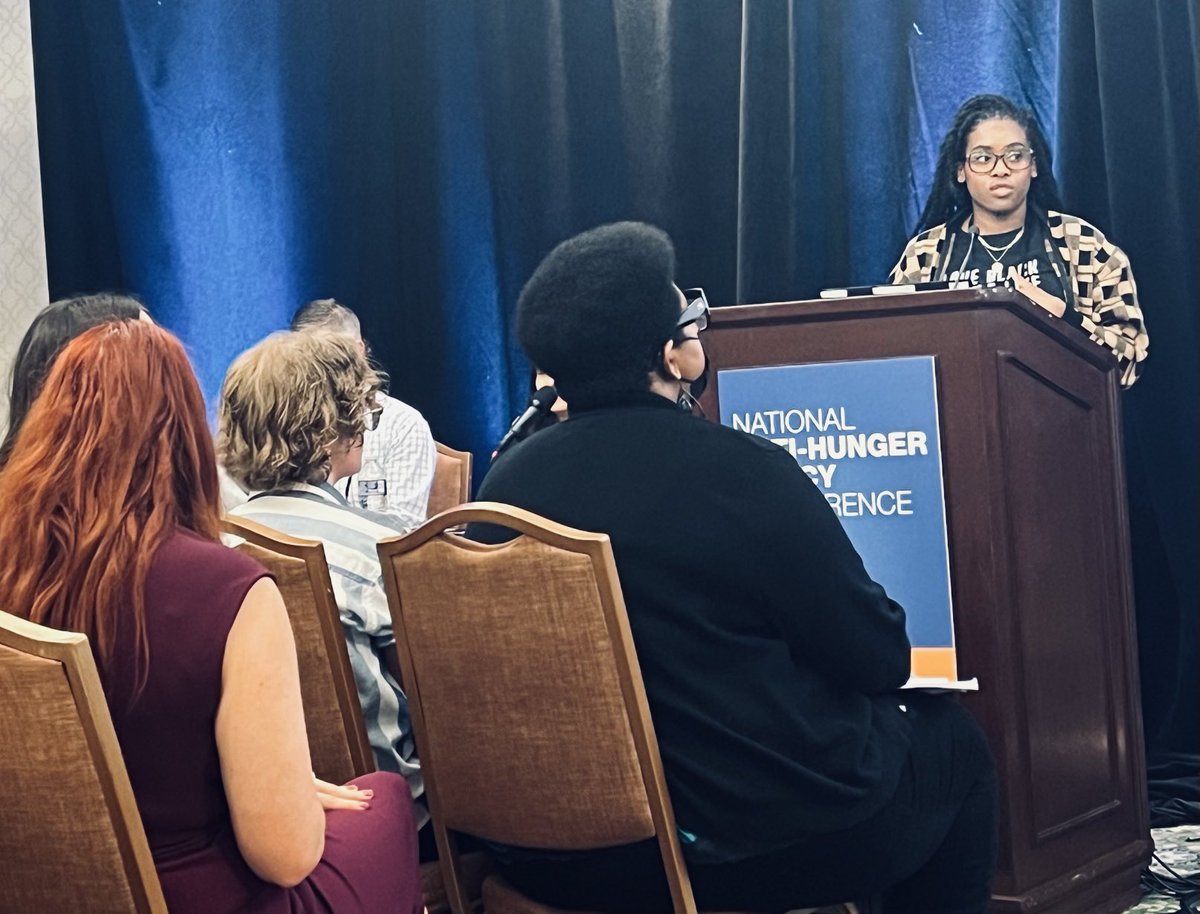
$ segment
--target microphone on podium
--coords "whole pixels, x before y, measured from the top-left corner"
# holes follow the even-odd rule
[[[552,386],[547,386],[537,389],[531,398],[528,406],[514,421],[491,455],[493,460],[511,443],[526,436],[529,426],[536,420],[549,414],[550,410],[558,399],[557,390]]]

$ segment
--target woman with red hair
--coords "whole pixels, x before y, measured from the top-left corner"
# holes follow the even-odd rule
[[[201,394],[182,345],[166,331],[147,322],[125,321],[92,328],[70,342],[58,356],[17,437],[0,478],[0,587],[14,611],[44,625],[87,633],[95,653],[115,727],[169,907],[173,914],[236,912],[419,912],[422,906],[416,867],[416,837],[408,788],[400,776],[379,772],[342,787],[313,782],[292,633],[279,592],[265,569],[218,541],[219,494],[215,460]]]

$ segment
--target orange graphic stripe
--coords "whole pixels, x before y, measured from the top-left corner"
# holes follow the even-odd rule
[[[923,677],[941,677],[953,680],[957,679],[956,662],[956,653],[954,648],[912,648],[912,675]]]

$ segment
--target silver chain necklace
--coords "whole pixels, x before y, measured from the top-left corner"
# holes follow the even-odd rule
[[[1026,228],[1022,226],[1015,236],[1011,239],[1009,243],[1002,248],[996,248],[986,242],[981,234],[978,237],[981,245],[995,264],[1001,264],[1004,257],[1022,237]]]

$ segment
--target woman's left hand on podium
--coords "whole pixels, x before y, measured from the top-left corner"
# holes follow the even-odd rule
[[[1023,276],[1015,275],[1014,282],[1016,289],[1036,304],[1056,317],[1062,318],[1067,308],[1065,302],[1036,285]]]

